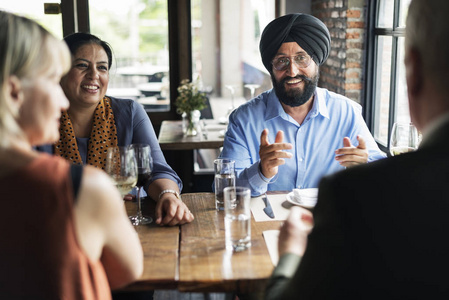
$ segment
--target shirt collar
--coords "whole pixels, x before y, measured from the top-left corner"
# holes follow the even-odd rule
[[[265,120],[269,120],[277,117],[281,117],[286,120],[289,120],[289,116],[284,110],[278,98],[275,93],[274,89],[272,89],[269,94],[267,98],[267,109],[265,115]],[[317,87],[314,96],[315,96],[313,105],[308,115],[310,118],[314,118],[319,114],[324,117],[329,119],[329,114],[325,99],[324,93],[322,89]]]
[[[320,114],[324,117],[328,119],[329,119],[329,112],[326,103],[325,94],[323,89],[317,87],[315,93],[315,100],[314,106],[311,111],[315,111],[316,113],[312,116],[315,117],[318,113]],[[315,107],[316,105],[316,109]]]
[[[268,95],[267,100],[267,105],[266,103],[267,108],[265,114],[265,120],[267,121],[275,118],[280,116],[281,117],[285,119],[287,119],[287,115],[284,110],[274,90],[275,89],[271,89]]]

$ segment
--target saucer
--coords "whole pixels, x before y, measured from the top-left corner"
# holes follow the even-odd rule
[[[286,200],[292,204],[304,207],[305,208],[312,209],[316,205],[317,199],[318,198],[308,198],[307,196],[307,201],[299,201],[294,197],[294,193],[292,192],[291,192],[286,195]],[[313,205],[312,203],[313,201]]]

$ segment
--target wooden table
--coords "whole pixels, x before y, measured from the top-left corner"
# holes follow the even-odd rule
[[[126,288],[130,290],[161,289],[177,289],[183,292],[229,292],[246,293],[258,291],[263,291],[267,280],[271,274],[273,266],[262,234],[263,230],[278,229],[281,221],[255,222],[252,217],[251,228],[252,247],[247,250],[238,253],[227,251],[225,247],[224,212],[215,211],[214,194],[210,193],[182,194],[182,198],[196,217],[192,223],[173,227],[160,227],[153,224],[136,227],[144,250],[144,274],[138,281]],[[126,206],[129,213],[134,213],[136,204],[128,202]],[[148,213],[155,204],[151,203],[144,205],[144,212]]]
[[[199,149],[218,149],[223,146],[224,138],[222,134],[226,129],[226,125],[219,124],[218,120],[209,119],[203,120],[206,124],[207,136],[200,133],[196,136],[190,137],[183,136],[182,127],[182,121],[163,121],[160,130],[158,140],[167,162],[176,172],[182,179],[184,184],[183,191],[187,193],[202,191],[211,191],[211,189],[204,188],[204,186],[212,186],[213,174],[202,173],[199,175],[195,173],[194,164],[194,151],[197,151],[197,155],[201,155]],[[207,162],[213,166],[213,160]]]
[[[134,227],[138,233],[144,254],[144,269],[143,274],[139,280],[125,289],[127,290],[143,290],[166,289],[176,289],[179,278],[179,246],[180,226],[168,227],[162,227],[153,223],[147,225]],[[150,216],[154,219],[155,202],[146,197],[142,204],[142,210],[144,214]],[[137,202],[125,201],[125,205],[128,215],[135,215],[137,206]]]
[[[168,111],[170,108],[170,100],[168,99],[159,99],[154,96],[150,96],[152,97],[144,97],[137,99],[137,102],[143,105],[144,109],[148,112],[161,111]]]
[[[202,120],[206,123],[207,136],[201,133],[196,136],[190,137],[184,137],[182,130],[182,121],[163,121],[161,125],[159,136],[159,143],[162,150],[182,150],[205,149],[217,149],[223,146],[224,138],[220,131],[226,129],[226,125],[221,125],[215,120]]]

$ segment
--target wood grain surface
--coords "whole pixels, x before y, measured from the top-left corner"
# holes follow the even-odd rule
[[[234,252],[226,250],[225,243],[224,212],[215,210],[214,193],[189,193],[182,194],[182,198],[194,215],[196,219],[191,223],[180,226],[168,227],[163,227],[153,224],[135,227],[139,235],[144,253],[144,273],[140,279],[126,288],[126,290],[177,289],[182,292],[233,292],[243,294],[263,291],[266,283],[272,272],[273,266],[262,234],[263,230],[278,229],[281,221],[259,222],[251,221],[251,248],[241,252]],[[154,217],[154,200],[145,199],[143,210],[144,214]],[[126,202],[125,206],[129,215],[135,214],[136,202]]]

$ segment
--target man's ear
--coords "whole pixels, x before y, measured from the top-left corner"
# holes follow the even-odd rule
[[[423,118],[422,114],[423,106],[423,93],[425,93],[425,85],[424,80],[426,79],[424,73],[423,62],[421,54],[414,48],[410,48],[406,50],[404,63],[406,68],[406,78],[409,109],[411,120],[420,130],[423,126]]]
[[[422,90],[424,83],[424,78],[422,61],[421,54],[414,48],[409,48],[406,53],[404,62],[406,69],[406,80],[409,96],[416,96],[423,91]]]

